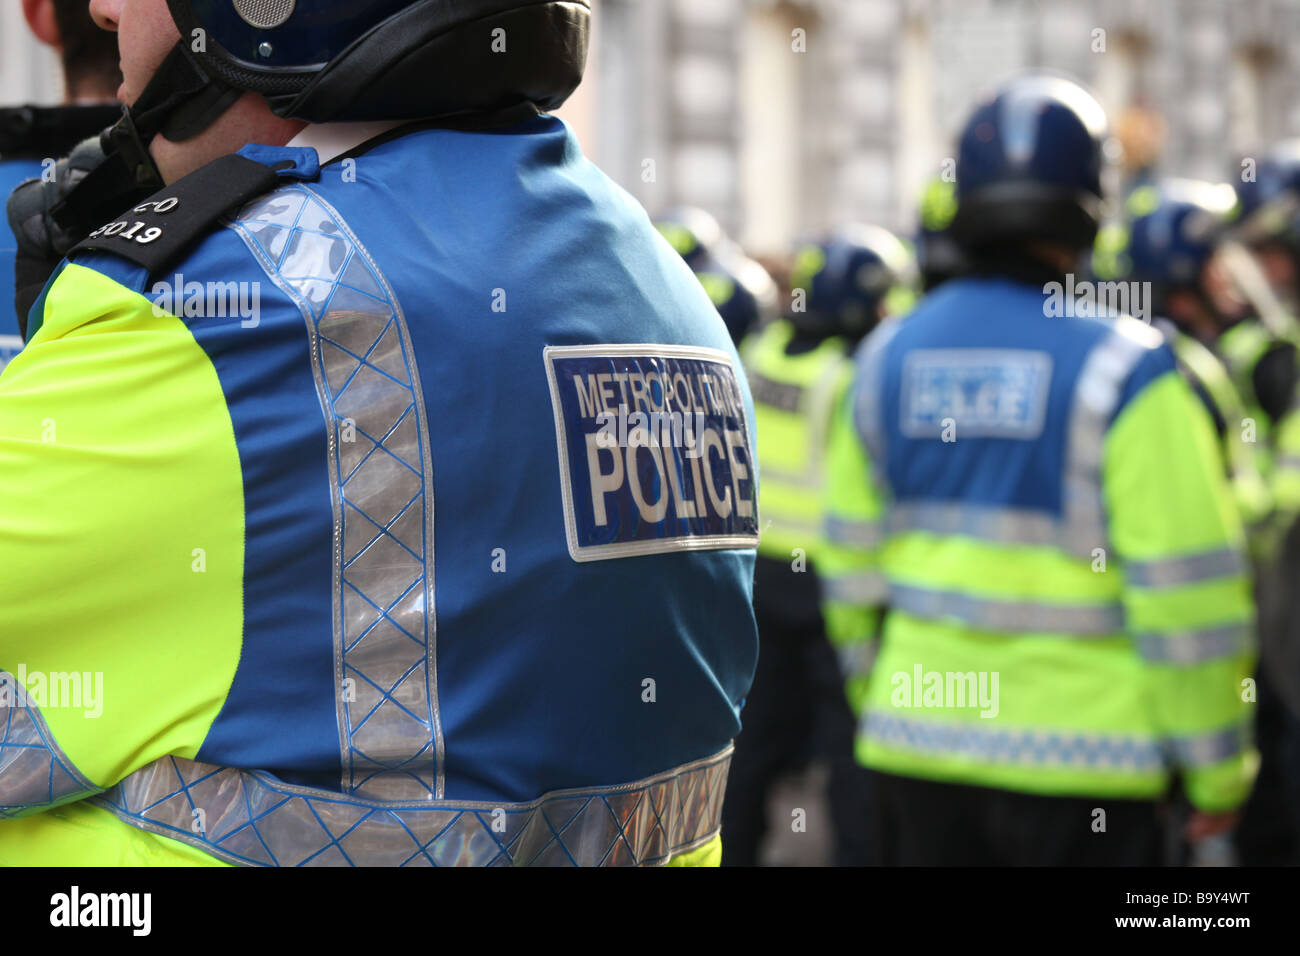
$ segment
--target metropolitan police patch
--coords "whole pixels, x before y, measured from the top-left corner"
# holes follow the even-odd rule
[[[691,549],[755,548],[759,532],[753,449],[742,392],[729,356],[722,351],[699,347],[641,344],[546,347],[544,353],[556,428],[568,548],[574,561],[589,561]]]

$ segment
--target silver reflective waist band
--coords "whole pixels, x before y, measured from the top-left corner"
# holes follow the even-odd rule
[[[881,710],[867,710],[859,720],[859,733],[877,744],[934,757],[957,757],[977,760],[982,763],[1114,771],[1160,772],[1171,767],[1204,767],[1235,757],[1250,746],[1251,736],[1248,721],[1196,735],[1161,739],[1137,735],[1056,729],[991,727],[978,721],[957,723],[909,718]]]
[[[83,776],[59,746],[35,703],[29,699],[26,689],[13,674],[0,670],[0,821],[82,798],[100,789]]]
[[[1100,637],[1114,636],[1122,632],[1125,626],[1124,610],[1120,604],[1052,604],[1010,599],[1002,600],[892,583],[890,587],[890,604],[894,609],[928,619],[954,619],[977,629],[1006,632],[1053,633]]]
[[[1094,549],[1101,546],[1104,540],[1094,520],[1059,519],[1051,514],[1018,508],[943,501],[906,501],[891,504],[884,519],[890,535],[914,532],[924,532],[940,536],[956,535],[999,544],[1055,547],[1075,556],[1091,557]]]
[[[212,766],[174,757],[162,758],[92,800],[131,825],[195,846],[229,863],[271,866],[458,866],[525,865],[596,866],[662,864],[709,841],[718,833],[731,746],[718,754],[633,783],[605,788],[554,791],[528,803],[426,801],[412,802],[361,800],[338,793],[286,784],[266,774]]]

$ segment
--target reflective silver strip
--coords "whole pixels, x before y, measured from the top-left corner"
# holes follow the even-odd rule
[[[931,756],[971,758],[987,763],[1042,767],[1159,772],[1165,767],[1164,752],[1156,739],[1137,736],[1093,733],[1079,731],[999,728],[979,719],[970,723],[947,723],[929,720],[917,720],[884,711],[872,710],[863,714],[858,731],[870,740],[886,746]]]
[[[890,588],[884,576],[877,572],[861,572],[839,575],[821,575],[821,582],[823,600],[866,605],[882,604],[889,599]]]
[[[1135,636],[1140,655],[1147,660],[1178,665],[1193,665],[1212,660],[1235,656],[1251,649],[1253,644],[1252,632],[1248,626],[1239,624],[1179,633],[1143,633]]]
[[[840,544],[862,548],[875,548],[880,546],[884,539],[881,524],[875,521],[859,521],[836,517],[827,517],[824,524],[824,533],[828,540]]]
[[[421,801],[375,801],[285,784],[265,774],[218,767],[170,757],[152,763],[93,801],[133,826],[190,844],[232,864],[274,866],[432,866],[568,865],[591,866],[662,864],[711,840],[718,832],[731,750],[730,746],[718,754],[636,782],[618,786],[555,791],[528,803]]]
[[[31,703],[25,690],[12,674],[0,671],[0,819],[9,819],[98,793],[101,789],[83,776],[58,745],[37,707]]]
[[[1186,767],[1197,767],[1215,764],[1239,755],[1251,746],[1251,735],[1249,723],[1243,723],[1222,730],[1193,736],[1172,738],[1166,740],[1166,749],[1175,765]]]
[[[799,412],[804,395],[804,387],[799,384],[780,382],[770,378],[753,368],[753,363],[746,361],[746,370],[752,399],[757,404],[765,405],[777,410],[793,414]]]
[[[1300,456],[1286,455],[1277,457],[1274,461],[1274,466],[1275,470],[1279,470],[1283,469],[1291,471],[1300,471]]]
[[[760,532],[760,542],[763,535],[775,532],[781,534],[803,537],[814,546],[820,538],[822,529],[818,523],[814,521],[801,522],[779,518],[769,518]]]
[[[1124,610],[1119,604],[1090,605],[1050,604],[1025,601],[982,598],[958,592],[936,590],[895,583],[890,585],[890,604],[892,609],[929,619],[951,618],[979,629],[991,631],[1065,634],[1087,636],[1111,636],[1122,632],[1124,627]]]
[[[805,473],[799,473],[783,471],[768,464],[762,464],[762,479],[766,488],[773,483],[782,486],[807,490],[817,492],[822,488],[823,478],[821,469],[814,465]]]
[[[306,325],[317,388],[329,435],[329,471],[334,509],[335,693],[344,790],[380,800],[441,798],[443,788],[443,738],[437,696],[433,485],[424,394],[401,307],[381,271],[338,212],[305,185],[282,187],[242,208],[231,224],[275,284],[299,306]]]
[[[1043,512],[956,502],[912,502],[894,503],[887,516],[889,534],[923,532],[941,536],[962,536],[995,543],[1037,546],[1060,546],[1067,531],[1055,517]],[[1080,528],[1081,535],[1091,533],[1085,528]]]
[[[1125,570],[1129,585],[1142,588],[1162,588],[1195,583],[1221,578],[1243,575],[1247,572],[1245,559],[1241,552],[1232,547],[1169,559],[1127,563]]]
[[[1109,548],[1101,475],[1106,433],[1117,408],[1123,386],[1142,357],[1164,341],[1159,331],[1131,317],[1123,316],[1114,319],[1110,332],[1091,349],[1076,381],[1070,418],[1062,492],[1064,527],[1059,546],[1070,553],[1087,558],[1095,548]]]

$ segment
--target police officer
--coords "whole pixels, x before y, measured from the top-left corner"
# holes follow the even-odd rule
[[[1300,332],[1293,314],[1300,285],[1300,240],[1292,226],[1300,198],[1300,142],[1284,143],[1265,154],[1253,168],[1253,175],[1243,174],[1235,184],[1238,201],[1238,221],[1230,237],[1248,248],[1262,267],[1262,282],[1252,301],[1248,296],[1220,336],[1218,348],[1233,375],[1250,414],[1258,419],[1261,428],[1260,445],[1268,471],[1272,474],[1276,429],[1290,406],[1297,382],[1296,339]],[[1282,478],[1283,485],[1296,485],[1297,477]]]
[[[24,106],[0,108],[0,200],[21,182],[47,173],[48,161],[67,155],[76,143],[115,122],[120,110],[112,103],[121,78],[117,63],[117,48],[112,36],[98,29],[89,16],[85,0],[24,0],[23,11],[28,24],[36,38],[60,51],[65,85],[63,105],[50,107]],[[0,371],[22,346],[19,326],[13,313],[15,237],[0,223]]]
[[[1249,245],[1257,257],[1273,291],[1293,317],[1300,304],[1300,158],[1300,138],[1274,144],[1261,157],[1242,160],[1236,184],[1240,221],[1234,232],[1237,239]]]
[[[671,211],[658,218],[655,224],[665,238],[690,266],[722,317],[734,342],[739,344],[748,333],[774,318],[777,310],[777,288],[771,276],[761,264],[746,255],[736,243],[726,236],[716,218],[706,211],[695,207],[683,207]]]
[[[707,297],[643,212],[584,158],[566,124],[548,115],[579,83],[589,33],[588,3],[417,0],[299,5],[93,0],[95,19],[119,34],[130,125],[167,186],[95,230],[71,252],[31,313],[27,347],[0,380],[0,653],[12,708],[0,780],[0,860],[8,862],[420,865],[716,863],[726,770],[758,649],[750,595],[758,527],[751,399],[735,352]],[[97,719],[50,689],[59,673],[102,677]]]
[[[732,770],[730,797],[724,809],[725,865],[757,865],[766,829],[767,800],[780,775],[802,765],[812,752],[826,759],[830,773],[827,794],[835,830],[834,858],[837,865],[864,865],[867,861],[863,828],[865,799],[862,775],[852,760],[852,719],[842,695],[836,662],[822,621],[817,560],[821,535],[826,440],[833,406],[849,382],[848,353],[885,313],[892,291],[913,284],[914,264],[900,240],[881,227],[861,225],[843,228],[826,241],[802,245],[795,254],[790,276],[792,296],[786,315],[747,337],[740,350],[754,394],[763,480],[760,502],[764,522],[756,566],[754,599],[762,649]]]
[[[1294,313],[1300,300],[1300,141],[1290,140],[1273,146],[1257,163],[1244,163],[1238,191],[1241,218],[1233,237],[1248,247],[1261,265],[1276,317],[1271,327],[1256,319],[1241,323],[1224,336],[1258,397],[1267,431],[1271,490],[1276,510],[1272,522],[1278,544],[1270,562],[1261,569],[1261,662],[1258,731],[1263,758],[1259,784],[1248,807],[1238,836],[1244,863],[1260,865],[1294,864],[1300,860],[1300,647],[1294,580],[1300,565],[1300,385],[1296,380],[1295,345],[1298,336]]]
[[[1098,232],[1105,114],[1087,91],[1060,77],[1028,74],[976,108],[960,139],[954,236],[970,256],[973,274],[944,284],[902,322],[882,324],[859,348],[855,381],[833,427],[829,452],[826,570],[884,590],[883,601],[831,605],[846,638],[870,642],[872,614],[887,606],[877,657],[852,688],[861,717],[858,755],[870,769],[883,863],[1158,864],[1163,841],[1157,806],[1177,772],[1196,811],[1187,827],[1194,840],[1224,830],[1249,791],[1254,757],[1240,681],[1249,675],[1251,602],[1239,518],[1226,483],[1209,417],[1181,376],[1161,335],[1136,319],[1079,316],[1059,297]]]
[[[1260,316],[1252,316],[1225,332],[1223,347],[1260,415],[1275,500],[1279,510],[1279,523],[1290,523],[1300,512],[1300,420],[1296,399],[1297,377],[1295,351],[1300,332],[1294,313],[1300,297],[1300,139],[1279,143],[1258,159],[1243,160],[1241,179],[1237,186],[1240,218],[1232,237],[1249,248],[1260,265],[1266,284],[1255,290],[1270,299],[1259,312],[1272,305],[1274,316],[1272,323],[1260,322]]]

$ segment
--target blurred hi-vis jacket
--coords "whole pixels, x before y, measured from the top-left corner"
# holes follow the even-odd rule
[[[795,326],[787,319],[778,319],[747,338],[740,347],[754,399],[760,461],[763,466],[761,507],[764,522],[758,554],[782,561],[792,561],[799,553],[816,560],[822,535],[826,449],[833,409],[849,384],[852,370],[845,338],[828,336],[806,351],[790,354],[788,348],[796,336]]]
[[[1258,448],[1257,433],[1247,434],[1249,424],[1245,407],[1225,365],[1213,352],[1194,337],[1178,329],[1173,323],[1161,320],[1157,326],[1163,332],[1179,366],[1211,415],[1212,421],[1219,438],[1226,473],[1243,521],[1252,550],[1261,556],[1271,548],[1264,525],[1272,512],[1273,502]]]
[[[1039,794],[1155,799],[1178,771],[1194,806],[1211,811],[1236,807],[1247,797],[1255,770],[1247,688],[1253,665],[1252,608],[1241,525],[1207,413],[1176,369],[1173,355],[1155,330],[1131,318],[1046,317],[1042,288],[995,278],[967,278],[947,283],[904,320],[884,324],[862,344],[851,394],[838,411],[830,446],[826,570],[857,577],[865,594],[880,587],[888,609],[872,671],[849,674],[849,694],[860,717],[859,760],[883,772]],[[843,648],[872,641],[877,607],[866,602],[829,602],[826,615],[832,638]]]

